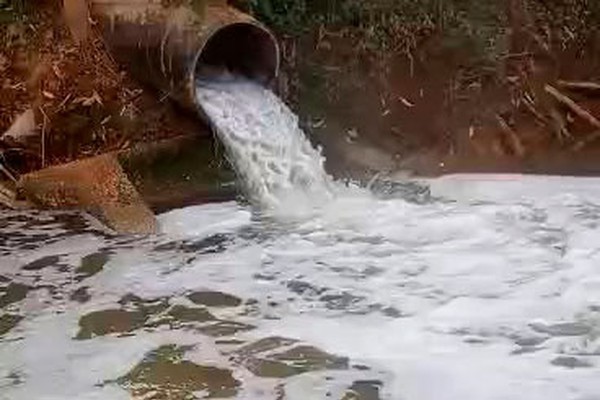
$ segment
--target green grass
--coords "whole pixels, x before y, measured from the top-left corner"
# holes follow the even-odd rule
[[[29,5],[30,1],[24,0],[0,0],[0,24],[5,23],[11,23],[17,21],[26,19],[26,12]]]
[[[362,38],[367,49],[375,51],[411,53],[422,41],[436,35],[441,38],[441,45],[449,50],[460,49],[469,53],[475,64],[496,62],[499,56],[507,52],[506,33],[510,25],[507,16],[508,7],[505,0],[246,0],[246,5],[255,16],[281,34],[297,36],[323,26],[329,29],[344,28],[355,37]],[[552,32],[552,39],[565,45],[584,41],[591,34],[600,30],[600,0],[524,0],[525,8],[529,14],[536,30]]]
[[[314,30],[317,26],[323,26],[329,29],[344,28],[355,37],[361,37],[368,50],[409,53],[414,50],[419,42],[437,33],[443,33],[443,45],[449,49],[456,48],[467,48],[483,60],[494,56],[503,49],[500,37],[506,23],[502,19],[504,7],[504,1],[458,0],[249,0],[250,9],[254,15],[278,32],[288,35],[297,35]]]

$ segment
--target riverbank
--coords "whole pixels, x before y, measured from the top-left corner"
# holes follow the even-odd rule
[[[600,147],[600,58],[597,28],[600,17],[600,6],[575,0],[567,6],[532,0],[490,1],[422,1],[418,5],[411,1],[361,3],[352,1],[326,2],[329,6],[305,9],[299,16],[290,12],[297,1],[287,0],[288,8],[273,7],[265,18],[279,29],[283,43],[283,73],[280,91],[295,107],[315,141],[324,143],[329,162],[344,172],[354,164],[358,170],[406,169],[418,174],[436,175],[454,172],[517,172],[579,175],[598,174],[597,152]]]

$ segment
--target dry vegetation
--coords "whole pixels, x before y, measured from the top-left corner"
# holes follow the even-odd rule
[[[204,130],[193,118],[186,118],[159,94],[139,85],[115,64],[97,30],[94,21],[89,18],[85,0],[37,0],[23,2],[13,1],[0,12],[3,17],[0,30],[0,133],[5,132],[0,141],[0,161],[5,176],[17,177],[23,173],[45,166],[128,147],[135,142],[152,140]]]

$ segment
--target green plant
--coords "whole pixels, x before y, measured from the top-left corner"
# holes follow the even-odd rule
[[[0,23],[8,23],[24,19],[29,1],[25,0],[0,0]]]
[[[457,46],[468,47],[479,50],[480,55],[489,54],[489,50],[495,47],[501,28],[502,2],[496,1],[466,0],[249,0],[250,9],[258,18],[278,31],[287,34],[297,34],[311,30],[317,25],[349,28],[356,36],[363,37],[366,45],[373,50],[410,52],[415,48],[418,40],[435,32],[443,32],[448,47]]]

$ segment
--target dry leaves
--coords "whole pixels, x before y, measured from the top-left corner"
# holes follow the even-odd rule
[[[79,97],[74,100],[73,101],[74,104],[80,104],[86,107],[89,107],[96,103],[97,104],[103,107],[103,103],[101,98],[99,94],[94,90],[91,96],[87,97]]]

